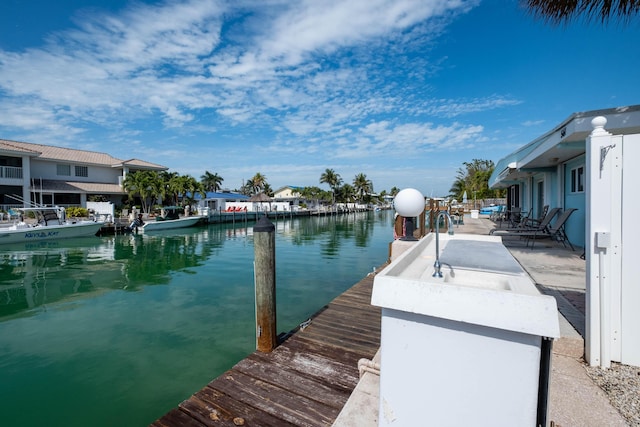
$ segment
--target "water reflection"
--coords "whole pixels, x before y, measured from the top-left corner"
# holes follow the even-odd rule
[[[138,234],[62,240],[3,246],[0,250],[0,320],[72,297],[97,293],[117,289],[136,291],[145,286],[171,283],[171,272],[189,271],[203,265],[208,259],[217,256],[227,242],[237,239],[246,241],[249,246],[253,238],[252,223],[189,228],[184,230],[169,230],[152,234]],[[357,247],[367,247],[373,235],[375,221],[380,221],[383,217],[360,213],[356,214],[274,221],[277,239],[286,241],[295,246],[318,245],[322,259],[333,259],[338,257],[344,244],[351,241]]]
[[[0,319],[63,300],[68,297],[77,297],[83,294],[89,295],[111,289],[137,290],[146,285],[166,284],[170,282],[170,273],[199,266],[216,250],[221,248],[226,235],[224,229],[194,228],[181,233],[141,235],[110,236],[99,238],[68,239],[31,244],[3,246],[0,255]]]
[[[112,289],[136,291],[145,286],[170,284],[172,272],[193,270],[203,265],[210,259],[219,255],[226,242],[241,239],[251,246],[253,234],[252,224],[238,224],[234,226],[224,225],[213,225],[182,230],[169,230],[152,234],[138,234],[50,241],[0,247],[0,320],[24,312],[71,297],[86,296]],[[373,235],[375,216],[367,213],[274,221],[277,239],[295,246],[318,245],[321,258],[334,259],[339,256],[345,242],[352,242],[357,247],[368,247]]]
[[[42,246],[0,247],[0,401],[4,406],[2,425],[39,426],[134,426],[147,425],[255,349],[255,314],[253,276],[253,224],[236,223],[167,231],[157,234],[116,236],[47,242]],[[392,215],[366,214],[273,221],[276,229],[276,248],[278,332],[289,331],[384,261],[392,234]],[[33,403],[45,384],[47,397]]]

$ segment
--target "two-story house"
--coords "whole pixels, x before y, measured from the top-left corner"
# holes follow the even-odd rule
[[[87,199],[91,196],[101,196],[119,206],[126,193],[122,187],[122,183],[128,173],[143,170],[166,171],[167,167],[136,159],[122,160],[105,153],[6,140],[0,139],[0,210],[7,210],[11,207],[28,206],[33,203],[64,206],[86,206]]]

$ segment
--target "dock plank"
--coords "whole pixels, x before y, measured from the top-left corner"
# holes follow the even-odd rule
[[[380,345],[380,327],[381,309],[370,305],[373,277],[369,275],[312,315],[309,323],[290,334],[286,340],[270,353],[254,352],[152,424],[151,427],[178,427],[231,426],[241,422],[247,426],[331,426],[358,382],[359,376],[357,365],[359,358],[373,358]]]

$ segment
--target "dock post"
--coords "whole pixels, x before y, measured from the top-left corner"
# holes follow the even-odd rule
[[[256,346],[258,351],[265,352],[271,352],[277,345],[276,320],[275,270],[275,227],[265,214],[255,225],[253,229],[254,235],[254,272],[256,307]]]

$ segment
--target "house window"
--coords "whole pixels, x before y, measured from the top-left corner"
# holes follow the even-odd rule
[[[571,192],[574,193],[584,192],[584,167],[580,166],[571,170]]]
[[[88,177],[88,167],[86,166],[75,166],[75,176],[80,177]]]
[[[70,176],[71,174],[71,166],[68,164],[57,164],[57,175],[60,176]]]

